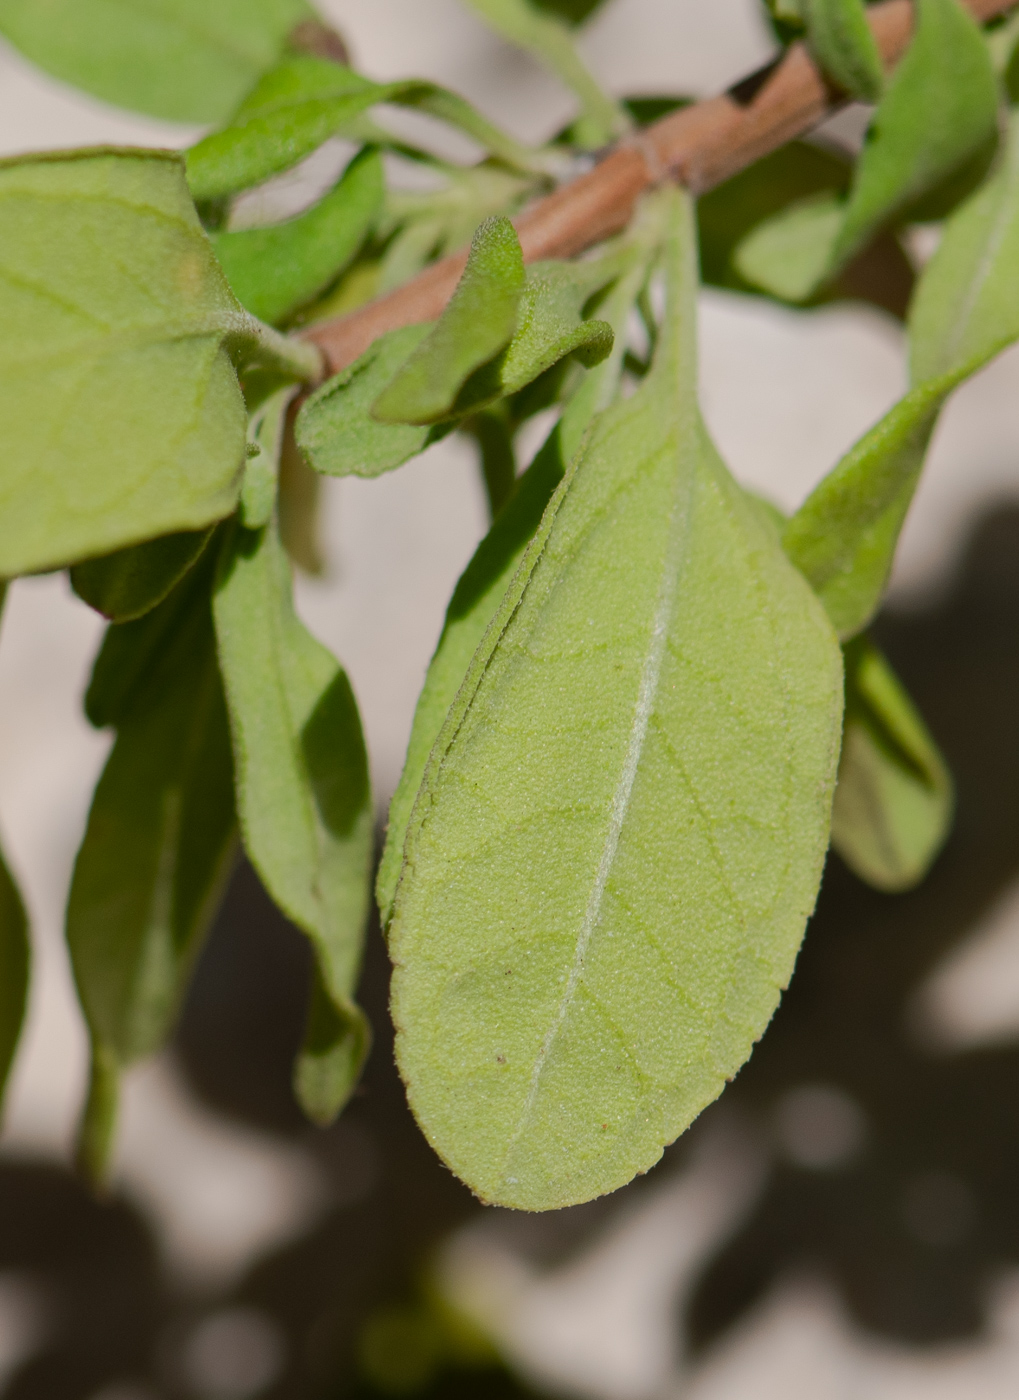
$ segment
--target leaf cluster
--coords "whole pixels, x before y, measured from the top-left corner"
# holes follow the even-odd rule
[[[699,201],[668,187],[646,196],[627,230],[581,259],[525,263],[511,216],[552,182],[568,147],[595,149],[683,101],[606,95],[578,56],[569,31],[597,6],[558,0],[468,0],[499,34],[540,57],[576,95],[577,116],[564,139],[528,148],[450,91],[416,78],[381,84],[356,71],[303,0],[221,5],[212,19],[191,0],[81,0],[73,6],[0,0],[0,31],[51,72],[101,97],[166,117],[218,123],[183,156],[136,150],[58,152],[0,162],[1,575],[67,568],[76,594],[110,621],[84,702],[88,720],[115,733],[75,865],[66,930],[93,1056],[79,1149],[83,1169],[101,1178],[115,1128],[119,1073],[165,1042],[240,843],[273,900],[311,942],[315,967],[294,1090],[314,1122],[331,1122],[355,1088],[371,1035],[355,997],[371,889],[374,810],[357,701],[341,664],[304,626],[293,606],[292,563],[317,566],[315,487],[321,476],[380,476],[454,431],[476,442],[493,522],[454,591],[415,714],[404,771],[391,805],[376,893],[391,952],[398,1059],[418,1121],[438,1152],[483,1199],[532,1210],[585,1201],[644,1172],[747,1060],[790,979],[830,845],[875,888],[901,891],[923,878],[951,826],[952,779],[922,718],[869,635],[939,413],[956,387],[1019,337],[1019,130],[1014,33],[986,35],[957,0],[918,0],[915,38],[893,74],[882,72],[861,0],[775,0],[782,34],[803,36],[835,90],[877,104],[860,156],[799,141],[770,154]],[[861,295],[906,320],[911,389],[831,470],[789,519],[738,486],[710,440],[697,403],[696,316],[700,280],[799,305]],[[331,380],[300,328],[364,304],[470,240],[461,280],[439,318],[392,328]],[[281,222],[244,226],[239,199],[337,138],[357,151],[318,199]],[[28,984],[27,918],[0,860],[0,1074],[13,1057]],[[458,166],[385,124],[396,104],[467,132],[484,155]],[[901,240],[913,223],[942,223],[939,250],[917,276]],[[549,435],[524,471],[516,462],[520,427],[551,408]],[[409,163],[429,178],[411,191],[393,179]]]

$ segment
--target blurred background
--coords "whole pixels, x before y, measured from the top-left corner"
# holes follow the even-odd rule
[[[906,897],[869,892],[832,857],[792,988],[747,1069],[651,1174],[610,1198],[539,1218],[481,1207],[432,1155],[409,1115],[393,1065],[386,1009],[387,962],[377,926],[371,929],[362,998],[376,1026],[376,1046],[357,1098],[331,1131],[309,1129],[289,1093],[290,1062],[300,1039],[309,969],[305,947],[240,863],[193,983],[173,1050],[129,1076],[111,1195],[95,1201],[69,1171],[70,1146],[85,1084],[87,1048],[62,941],[62,914],[73,858],[109,740],[86,725],[79,706],[103,624],[56,575],[14,584],[0,637],[0,830],[32,915],[36,965],[31,1004],[0,1136],[0,1394],[22,1400],[328,1400],[343,1397],[572,1397],[593,1400],[1013,1400],[1019,1387],[1019,353],[1012,350],[964,387],[946,413],[901,546],[893,590],[876,633],[944,748],[960,792],[955,833],[926,883]],[[380,822],[401,767],[413,707],[453,584],[487,526],[484,496],[470,446],[452,438],[388,477],[324,483],[325,574],[297,583],[301,615],[347,666],[365,716]],[[790,509],[906,387],[901,328],[889,314],[851,301],[798,312],[747,295],[707,289],[701,307],[703,401],[710,428],[736,476]],[[454,0],[318,0],[371,78],[430,77],[459,90],[524,139],[542,139],[569,118],[571,99],[530,60],[500,42]],[[768,61],[775,50],[758,0],[608,0],[579,38],[590,65],[616,94],[712,94]],[[0,44],[0,154],[100,143],[185,146],[200,133],[122,114],[59,85]],[[861,112],[846,112],[828,134],[851,143],[863,129]],[[303,170],[265,197],[299,200]]]

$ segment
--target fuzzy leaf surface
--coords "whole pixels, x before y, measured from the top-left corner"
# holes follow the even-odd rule
[[[554,1209],[613,1190],[653,1164],[746,1059],[786,986],[816,892],[826,846],[842,709],[841,656],[822,610],[722,465],[706,436],[695,398],[695,261],[690,204],[677,192],[666,258],[667,322],[650,376],[632,397],[602,414],[553,499],[435,745],[407,836],[405,863],[390,927],[398,1059],[418,1121],[441,1156],[483,1199],[518,1208]]]
[[[169,535],[137,545],[73,566],[70,571],[71,584],[76,594],[110,621],[120,623],[136,620],[163,601],[183,576],[196,562],[211,537],[211,529]]]
[[[214,599],[215,625],[230,717],[237,776],[237,809],[246,852],[274,901],[309,937],[316,953],[319,987],[295,1081],[305,1108],[316,1121],[330,1122],[354,1089],[371,1036],[364,1015],[352,999],[360,964],[369,896],[373,819],[367,762],[357,707],[347,677],[331,653],[306,631],[293,610],[290,569],[273,523],[254,531],[235,526],[224,541]]]
[[[913,387],[817,486],[786,526],[782,540],[787,551],[821,597],[841,637],[848,639],[864,628],[879,605],[892,564],[896,543],[921,471],[926,451],[941,409],[952,390],[1019,336],[1019,119],[1014,118],[1001,165],[992,179],[949,219],[941,244],[919,281],[908,320]]]
[[[407,827],[433,745],[479,646],[501,603],[550,500],[594,415],[610,405],[618,386],[624,356],[626,323],[647,274],[646,257],[631,254],[632,261],[599,309],[602,316],[617,336],[610,357],[584,377],[546,443],[519,481],[514,492],[459,579],[448,608],[442,632],[417,703],[403,771],[390,805],[385,845],[375,890],[384,926],[388,923],[402,864]]]
[[[340,181],[321,201],[294,219],[271,226],[216,233],[211,238],[218,258],[238,299],[252,314],[269,323],[281,322],[324,290],[355,256],[374,223],[382,206],[384,189],[381,159],[376,151],[365,151],[351,162]]]
[[[808,42],[823,70],[843,91],[864,102],[876,102],[880,96],[883,84],[883,67],[876,41],[867,22],[863,0],[804,0],[803,14],[807,24]]]
[[[109,627],[85,705],[93,722],[116,724],[117,738],[95,792],[84,839],[76,859],[67,912],[67,936],[75,978],[93,1044],[92,1090],[83,1128],[83,1154],[92,1173],[100,1176],[114,1123],[118,1069],[158,1049],[169,1032],[195,958],[217,908],[230,868],[235,845],[233,774],[226,710],[216,661],[210,602],[213,556],[210,550],[161,604],[137,621]]]
[[[304,0],[161,0],[0,0],[0,33],[45,71],[110,103],[168,120],[192,123],[216,123],[225,119],[260,75],[272,67],[282,56],[290,30],[314,13]]]
[[[383,423],[432,424],[450,415],[459,391],[471,373],[493,359],[510,341],[517,327],[518,311],[525,284],[523,257],[515,229],[506,216],[494,216],[481,224],[474,236],[466,266],[451,299],[435,324],[374,403],[371,415]]]
[[[493,126],[462,98],[422,79],[378,85],[349,69],[322,59],[299,56],[286,59],[262,78],[233,115],[229,125],[198,142],[187,154],[188,183],[196,200],[216,199],[259,184],[272,176],[289,169],[377,103],[390,102],[426,111],[464,130],[493,154],[522,169],[541,168],[540,158]]]
[[[401,328],[382,335],[354,363],[327,382],[307,399],[297,417],[295,431],[298,445],[316,471],[328,475],[374,477],[400,466],[425,448],[432,430],[427,426],[382,423],[372,416],[370,409],[389,382],[433,326],[430,322]]]
[[[846,708],[843,744],[832,817],[832,844],[852,870],[872,887],[889,892],[905,891],[921,881],[943,844],[951,824],[954,801],[953,785],[948,769],[930,733],[886,659],[866,637],[858,637],[846,648]]]
[[[99,151],[26,158],[0,164],[0,573],[8,575],[66,564],[171,532],[199,529],[230,513],[236,501],[244,455],[245,413],[227,345],[257,338],[257,325],[239,306],[219,269],[189,197],[179,157],[168,153]]]

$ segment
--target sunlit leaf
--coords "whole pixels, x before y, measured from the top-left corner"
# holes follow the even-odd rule
[[[324,290],[354,258],[380,211],[384,190],[382,166],[378,152],[366,151],[352,161],[341,180],[323,199],[306,212],[281,224],[212,234],[212,241],[218,258],[238,299],[253,315],[273,324],[284,320]]]
[[[259,76],[280,60],[293,27],[314,13],[304,0],[131,0],[0,0],[0,33],[37,64],[59,78],[109,102],[161,118],[191,123],[212,123],[224,120]]]
[[[509,343],[517,327],[518,309],[526,281],[521,248],[512,223],[503,215],[486,220],[474,235],[467,264],[451,299],[436,323],[379,396],[372,408],[372,416],[384,423],[430,424],[449,416],[458,393],[470,374],[495,357]]]
[[[352,1000],[359,968],[370,890],[373,819],[367,763],[357,708],[347,677],[331,653],[308,633],[293,611],[290,568],[272,523],[255,532],[236,525],[224,542],[213,603],[217,637],[230,717],[237,774],[237,809],[246,852],[274,901],[309,937],[316,952],[318,985],[311,1007],[305,1046],[296,1071],[296,1086],[305,1110],[318,1122],[331,1122],[354,1088],[371,1038],[366,1018]]]
[[[779,217],[762,222],[738,245],[733,258],[734,266],[746,281],[783,300],[797,302],[806,301],[825,278],[843,221],[842,202],[833,194],[820,194],[789,207]]]
[[[695,404],[695,256],[689,203],[677,193],[666,258],[667,310],[653,369],[634,396],[603,413],[554,496],[433,748],[408,834],[390,931],[398,1059],[413,1109],[433,1146],[483,1199],[521,1208],[556,1208],[612,1190],[651,1165],[742,1064],[773,1013],[813,906],[826,846],[842,707],[841,657],[827,619],[712,449]]]
[[[852,870],[873,887],[892,892],[911,888],[923,878],[947,836],[953,811],[953,786],[949,772],[927,728],[885,658],[867,638],[856,638],[846,649],[846,707],[843,744],[832,817],[832,844]]]
[[[386,842],[377,879],[376,892],[384,924],[388,922],[402,863],[406,830],[429,755],[472,658],[507,591],[547,505],[594,415],[609,405],[616,392],[624,358],[626,322],[647,275],[647,250],[639,247],[631,253],[631,263],[598,310],[617,335],[612,355],[583,379],[543,448],[520,480],[512,498],[480,545],[458,582],[447,611],[444,627],[417,703],[404,769],[389,808]]]
[[[197,530],[230,513],[236,501],[244,458],[245,409],[229,352],[258,344],[261,331],[233,297],[194,212],[178,155],[158,152],[85,151],[0,162],[0,573],[7,575],[61,565],[171,532]]]
[[[296,164],[331,137],[341,133],[361,114],[378,103],[388,102],[420,109],[461,128],[496,156],[521,169],[544,169],[543,158],[498,130],[464,100],[434,84],[419,79],[378,85],[349,69],[315,57],[299,56],[286,59],[256,85],[224,129],[213,133],[191,148],[187,156],[188,181],[196,201],[215,199],[255,185]]]
[[[295,429],[298,444],[316,471],[329,475],[353,475],[373,477],[398,467],[425,448],[431,429],[425,426],[383,423],[371,416],[371,407],[406,359],[432,328],[432,322],[400,328],[379,337],[359,359],[312,394],[299,411]]]
[[[942,242],[918,283],[909,319],[912,390],[859,442],[818,486],[788,524],[783,537],[786,550],[817,591],[843,639],[863,629],[879,605],[891,567],[898,536],[915,489],[938,414],[952,390],[1019,336],[1019,119],[1014,118],[1000,170],[947,224]]]
[[[95,1176],[101,1176],[113,1125],[117,1070],[158,1049],[168,1034],[195,957],[219,903],[234,851],[233,773],[226,711],[216,660],[210,601],[214,552],[209,550],[164,602],[137,621],[109,627],[85,705],[92,723],[116,725],[117,738],[95,792],[85,836],[76,860],[67,911],[67,936],[77,985],[94,1047],[93,1084],[82,1133],[83,1164]]]

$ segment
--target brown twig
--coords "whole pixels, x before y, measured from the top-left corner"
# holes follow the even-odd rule
[[[591,171],[538,201],[515,220],[525,260],[573,256],[627,226],[639,195],[664,178],[674,178],[699,195],[813,127],[846,100],[828,85],[802,44],[794,44],[780,61],[724,93],[668,115],[641,133],[624,139]],[[345,368],[386,331],[438,317],[452,293],[466,262],[466,250],[434,263],[404,285],[348,315],[311,326],[303,333],[321,348],[331,374]],[[905,50],[912,30],[911,0],[887,0],[867,10],[886,67],[894,66]],[[984,21],[1012,7],[1017,0],[964,0],[975,18]]]

